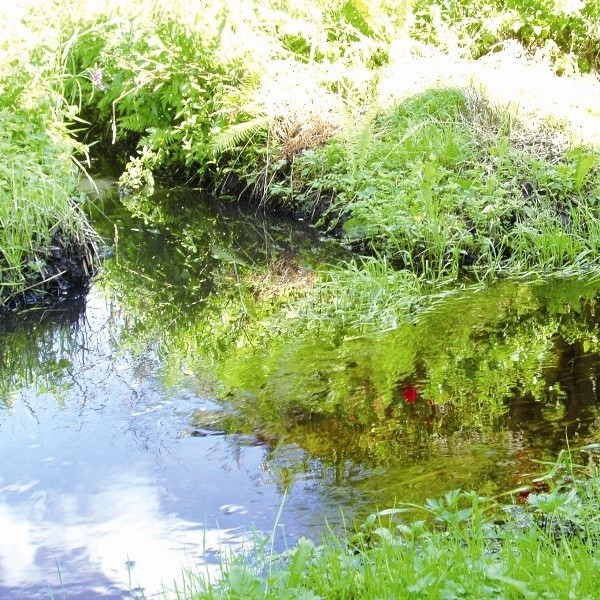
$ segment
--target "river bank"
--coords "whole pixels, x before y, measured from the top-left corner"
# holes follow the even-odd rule
[[[239,196],[268,210],[277,208],[317,222],[324,230],[337,233],[359,253],[377,256],[422,281],[450,283],[465,275],[490,280],[498,276],[584,271],[594,267],[598,247],[596,204],[599,189],[597,108],[591,100],[598,91],[596,9],[591,5],[532,9],[533,5],[456,5],[455,10],[437,9],[426,2],[323,5],[278,7],[256,1],[235,10],[226,2],[210,2],[200,14],[179,4],[166,8],[160,3],[113,7],[99,3],[76,12],[61,4],[52,7],[54,27],[38,17],[50,6],[4,13],[3,102],[13,124],[5,144],[11,153],[23,139],[34,154],[58,143],[62,164],[52,165],[53,184],[65,187],[65,202],[55,214],[73,221],[72,231],[55,216],[37,224],[32,216],[24,228],[26,238],[3,241],[2,285],[4,298],[36,287],[41,279],[56,281],[56,268],[43,269],[57,228],[76,236],[62,235],[65,248],[80,240],[78,270],[90,272],[89,240],[77,206],[72,167],[86,168],[87,147],[108,149],[125,166],[121,187],[135,198],[152,192],[155,177],[195,183],[216,194]],[[46,216],[45,201],[11,186],[21,177],[6,171],[4,207],[17,197]],[[44,190],[44,158],[37,154],[29,161],[43,172],[31,179]],[[479,23],[480,36],[472,35],[471,22]],[[23,135],[24,116],[33,135]],[[563,38],[565,30],[573,35],[568,45]]]
[[[560,450],[579,439],[592,450],[597,436],[598,292],[600,165],[598,146],[598,7],[596,3],[488,2],[291,2],[210,0],[197,7],[185,2],[46,2],[2,13],[0,57],[1,146],[7,159],[0,171],[0,280],[2,301],[9,309],[84,292],[97,269],[96,238],[86,216],[102,210],[102,200],[79,193],[79,180],[108,157],[122,169],[113,220],[97,230],[113,249],[96,284],[106,292],[102,325],[80,338],[69,320],[38,339],[27,328],[3,345],[5,431],[16,431],[13,466],[23,453],[38,465],[54,462],[46,442],[62,456],[57,474],[75,464],[74,479],[94,469],[68,442],[75,438],[90,456],[106,455],[107,480],[133,455],[147,468],[148,452],[183,447],[194,458],[194,439],[209,458],[213,434],[234,465],[246,447],[259,467],[245,492],[261,504],[252,482],[268,476],[270,499],[315,492],[330,516],[346,493],[358,527],[320,542],[299,541],[283,555],[263,540],[249,562],[235,540],[236,559],[213,553],[211,565],[221,564],[221,584],[191,574],[180,597],[330,597],[399,595],[536,597],[545,590],[593,595],[598,482],[593,451],[579,470]],[[124,508],[131,493],[151,499],[141,512],[162,540],[165,514],[155,506],[172,503],[167,522],[188,541],[201,530],[190,506],[199,495],[179,463],[170,459],[162,483],[139,481],[132,470],[108,489]],[[61,557],[77,572],[80,548],[115,598],[123,594],[123,566],[131,576],[135,565],[94,542],[113,538],[121,523],[80,519],[74,495],[65,494]],[[18,507],[4,510],[14,531],[43,531],[43,537],[19,535],[25,557],[54,552],[53,511],[27,512],[29,506],[44,507],[55,481],[42,469],[39,482],[15,472],[2,494]],[[314,225],[298,238],[290,225],[265,238],[263,224],[245,218],[241,228],[229,217],[239,201],[264,216],[280,211]],[[443,528],[406,520],[387,529],[389,512],[364,516],[366,496],[389,507],[411,499]],[[560,455],[559,465],[539,487],[533,466]],[[45,410],[50,428],[67,413],[69,434],[49,433],[35,416]],[[235,514],[242,504],[223,500],[210,508],[220,518]],[[499,476],[515,494],[494,502]],[[16,568],[15,598],[32,582]],[[201,483],[228,496],[214,472]],[[320,261],[320,245],[327,245],[337,260]],[[136,518],[121,542],[139,538]],[[486,515],[504,512],[504,529]],[[86,519],[96,501],[84,494]],[[173,188],[183,181],[188,187],[183,200]],[[458,484],[477,493],[447,492]],[[102,352],[85,353],[100,338]],[[219,542],[211,523],[210,550]],[[203,208],[211,194],[217,212]],[[524,555],[539,558],[521,569]],[[310,514],[310,499],[297,514]],[[186,401],[172,403],[171,391]]]

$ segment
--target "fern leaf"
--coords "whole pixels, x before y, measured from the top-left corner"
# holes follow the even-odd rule
[[[148,128],[156,124],[154,119],[149,116],[145,116],[136,112],[136,113],[119,117],[118,122],[118,127],[130,132],[142,133]]]
[[[375,134],[374,122],[377,115],[377,110],[373,109],[369,111],[353,129],[350,134],[347,141],[348,159],[352,172],[356,173],[364,168],[369,158],[372,151]]]
[[[258,131],[267,127],[269,120],[265,117],[258,117],[248,121],[234,125],[215,135],[212,141],[211,146],[212,151],[216,154],[220,154],[231,150],[250,138]]]

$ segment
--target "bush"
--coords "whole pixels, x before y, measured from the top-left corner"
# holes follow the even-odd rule
[[[330,198],[329,219],[357,247],[384,254],[399,267],[407,268],[435,280],[446,276],[457,277],[461,272],[496,273],[508,267],[514,272],[560,269],[573,264],[583,265],[592,259],[600,243],[600,232],[597,227],[597,201],[600,196],[599,155],[589,150],[556,151],[551,132],[531,132],[476,94],[449,89],[430,91],[410,99],[382,115],[371,115],[349,133],[330,142],[327,146],[298,157],[294,165],[296,187],[306,184],[303,193],[292,190],[295,200],[308,205],[322,197]]]
[[[574,0],[528,0],[524,2],[518,0],[485,2],[480,0],[473,2],[461,0],[449,0],[439,3],[428,0],[415,0],[413,35],[426,42],[440,45],[449,50],[458,51],[471,58],[477,58],[493,50],[497,44],[510,39],[515,39],[521,42],[531,53],[543,49],[549,54],[559,72],[569,71],[575,68],[585,72],[598,69],[600,56],[600,6],[597,2]]]
[[[69,86],[73,92],[81,93],[85,102],[84,113],[95,125],[87,134],[105,142],[119,142],[126,147],[138,149],[132,161],[125,183],[137,188],[151,170],[174,177],[204,182],[214,179],[219,161],[212,150],[211,137],[214,132],[243,118],[239,107],[243,104],[241,88],[244,75],[241,60],[223,57],[221,36],[227,14],[215,23],[188,23],[174,15],[162,12],[157,4],[155,10],[122,18],[101,17],[81,34],[75,34],[69,49],[68,64],[73,78]]]

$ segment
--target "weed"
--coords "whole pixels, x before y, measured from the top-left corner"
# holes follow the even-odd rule
[[[280,554],[268,552],[263,544],[251,560],[240,559],[224,564],[223,580],[204,587],[194,598],[200,599],[233,598],[345,598],[419,597],[434,598],[461,597],[493,598],[498,597],[541,597],[551,588],[554,597],[593,597],[598,573],[597,554],[593,541],[598,535],[598,519],[588,519],[598,508],[598,472],[584,468],[578,471],[578,479],[566,485],[554,477],[555,489],[545,494],[531,495],[526,506],[502,505],[493,499],[455,490],[436,500],[429,500],[423,505],[400,506],[371,515],[353,536],[339,537],[328,533],[319,547],[303,537],[294,548]],[[425,515],[425,519],[407,518],[407,512]],[[540,522],[539,513],[552,518],[551,523]],[[556,466],[565,460],[563,454]]]
[[[94,237],[81,209],[81,196],[77,190],[76,164],[82,165],[78,158],[85,149],[72,139],[68,127],[76,118],[76,109],[67,103],[62,91],[62,72],[60,64],[53,63],[37,65],[33,53],[0,64],[0,121],[0,150],[5,159],[0,169],[0,305],[18,306],[25,293],[34,298],[51,290],[59,294],[68,281],[82,283],[91,277],[94,267],[93,243]],[[74,259],[79,265],[80,275],[74,270],[66,274],[62,258]]]

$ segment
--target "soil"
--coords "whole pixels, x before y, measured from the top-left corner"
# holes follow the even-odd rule
[[[42,261],[44,265],[38,273],[29,273],[29,284],[25,290],[0,297],[0,312],[15,311],[39,305],[48,306],[56,304],[72,298],[85,295],[89,289],[92,278],[96,272],[97,266],[97,252],[92,239],[81,240],[74,240],[60,232],[55,233]]]

